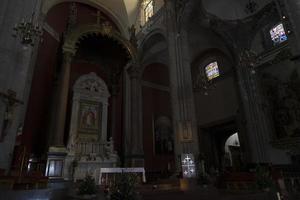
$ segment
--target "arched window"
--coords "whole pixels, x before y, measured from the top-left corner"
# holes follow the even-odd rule
[[[277,45],[282,43],[286,41],[288,39],[284,27],[282,23],[280,23],[273,27],[272,28],[270,31],[271,38],[273,42],[273,45]]]
[[[143,6],[142,13],[143,11],[142,16],[142,24],[144,24],[153,16],[154,12],[154,1],[152,0],[145,0],[143,1],[143,5],[142,8]]]
[[[219,77],[220,75],[218,64],[218,62],[216,61],[214,62],[212,62],[208,64],[205,68],[205,70],[206,76],[209,81],[214,79],[215,78]]]

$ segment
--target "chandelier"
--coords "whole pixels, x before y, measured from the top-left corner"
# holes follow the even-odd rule
[[[29,21],[25,21],[23,17],[22,21],[18,24],[17,23],[13,29],[13,37],[19,38],[22,44],[27,46],[28,45],[34,46],[35,42],[42,36],[42,29],[39,25],[38,23],[34,23],[34,17],[35,13],[33,13]]]

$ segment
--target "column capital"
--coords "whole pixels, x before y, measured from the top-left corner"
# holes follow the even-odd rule
[[[75,53],[73,52],[68,51],[64,51],[63,54],[63,58],[65,63],[71,63],[72,60],[75,55]]]
[[[137,79],[141,77],[141,71],[142,71],[140,66],[137,64],[132,64],[127,70],[128,76],[129,74],[130,79]]]

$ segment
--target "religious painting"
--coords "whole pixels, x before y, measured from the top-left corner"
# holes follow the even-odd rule
[[[159,116],[154,122],[154,144],[155,154],[160,155],[174,154],[174,143],[173,134],[172,123],[170,119],[168,117],[164,116]]]
[[[102,104],[98,103],[99,102],[82,101],[80,102],[79,121],[79,131],[80,133],[93,134],[98,134],[101,129],[100,124],[101,120],[102,108]]]

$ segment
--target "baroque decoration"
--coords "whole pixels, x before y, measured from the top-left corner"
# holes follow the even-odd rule
[[[13,29],[14,33],[13,32],[13,37],[19,38],[22,44],[25,45],[29,45],[34,46],[35,43],[42,35],[43,34],[42,29],[39,25],[39,24],[34,22],[34,19],[35,13],[33,13],[29,21],[25,21],[24,17],[21,22],[18,25],[17,23]]]
[[[284,81],[270,75],[266,74],[262,74],[262,85],[265,96],[268,101],[267,103],[270,114],[273,118],[276,133],[273,144],[275,147],[280,148],[287,149],[293,151],[300,147],[300,92],[299,88],[300,80],[299,75],[297,71],[293,71],[287,81]]]

